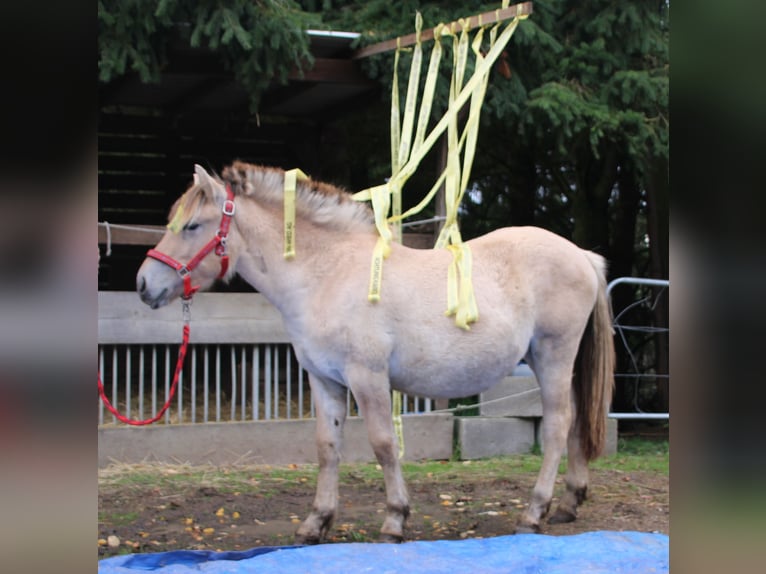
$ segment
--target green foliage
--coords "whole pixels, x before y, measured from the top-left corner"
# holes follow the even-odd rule
[[[669,456],[669,442],[666,438],[658,439],[650,439],[639,437],[621,436],[618,440],[618,451],[620,454],[641,456]]]
[[[123,2],[99,0],[98,5],[99,43],[99,81],[107,82],[131,70],[138,73],[144,82],[158,81],[160,65],[165,56],[165,42],[161,39],[163,34],[172,24],[165,13],[155,14],[154,3],[140,0],[130,0]]]
[[[525,113],[522,118],[522,133],[544,146],[552,146],[560,155],[556,161],[571,160],[582,156],[586,144],[597,159],[603,146],[617,146],[634,164],[641,165],[658,157],[667,157],[668,75],[667,40],[662,11],[646,2],[613,3],[600,0],[588,2],[559,2],[561,12],[556,22],[563,47],[549,62],[549,66],[540,74],[541,85],[530,91]]]
[[[293,68],[301,69],[312,64],[308,38],[305,33],[309,19],[292,0],[234,0],[225,3],[209,0],[192,3],[179,0],[99,0],[98,6],[99,40],[99,81],[106,83],[132,71],[138,74],[143,82],[158,82],[161,70],[169,64],[168,53],[175,45],[209,49],[220,55],[222,67],[232,72],[250,94],[252,111],[257,111],[258,103],[265,88],[274,81],[285,83],[289,73]]]
[[[639,188],[668,156],[668,5],[635,0],[617,3],[606,0],[535,0],[533,15],[519,25],[503,56],[511,71],[510,77],[493,72],[483,107],[478,153],[474,167],[474,181],[482,193],[466,197],[466,217],[481,213],[481,220],[463,222],[469,236],[514,222],[535,223],[571,236],[574,199],[584,197],[585,188],[598,184],[607,191],[588,192],[606,202],[610,195],[607,188],[616,186],[616,170],[611,165],[625,165],[638,179]],[[499,2],[391,2],[387,0],[332,0],[332,11],[320,13],[324,23],[334,28],[361,31],[360,46],[413,32],[415,10],[422,11],[425,27],[498,8]],[[382,97],[389,99],[394,58],[391,52],[367,58],[362,63],[369,76],[383,84]],[[434,122],[445,109],[451,64],[451,42],[444,41],[445,54],[433,112]],[[533,216],[517,217],[518,199],[536,204]],[[401,57],[400,78],[406,77],[410,57],[405,52]],[[524,179],[519,177],[523,160],[535,164]],[[385,148],[370,163],[388,164]],[[594,173],[598,169],[603,172],[600,180]],[[503,211],[485,209],[488,204]],[[617,158],[604,157],[605,150]]]

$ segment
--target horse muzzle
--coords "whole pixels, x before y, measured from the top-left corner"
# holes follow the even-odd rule
[[[162,286],[156,285],[157,281],[153,280],[151,270],[145,269],[146,265],[152,262],[146,261],[139,271],[136,277],[136,289],[142,301],[153,309],[157,309],[170,303],[175,296],[176,291],[180,292],[180,288],[173,289],[166,285]],[[178,276],[174,274],[174,279]]]

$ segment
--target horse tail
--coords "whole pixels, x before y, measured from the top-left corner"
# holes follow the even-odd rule
[[[588,461],[595,459],[602,453],[606,438],[606,425],[614,384],[614,366],[615,362],[611,306],[606,290],[606,263],[603,257],[591,252],[586,253],[598,277],[598,294],[581,342],[576,364],[574,381],[577,434],[580,439],[582,451]]]

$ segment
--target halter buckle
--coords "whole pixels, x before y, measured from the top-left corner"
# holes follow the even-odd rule
[[[236,209],[236,205],[232,199],[227,199],[224,203],[222,210],[223,214],[227,216],[234,216]]]
[[[185,265],[177,269],[178,274],[182,279],[186,277],[191,271]]]

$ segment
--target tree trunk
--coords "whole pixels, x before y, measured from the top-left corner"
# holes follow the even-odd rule
[[[508,194],[510,202],[509,220],[505,225],[516,226],[534,225],[535,221],[535,213],[537,182],[535,161],[527,146],[509,146],[508,163],[509,168],[508,181]]]
[[[595,251],[605,256],[609,256],[609,199],[616,181],[617,171],[617,152],[615,147],[607,147],[601,154],[601,158],[594,157],[589,147],[586,152],[580,155],[580,160],[575,167],[577,175],[577,188],[573,196],[573,213],[574,221],[573,242],[582,248]]]
[[[653,163],[646,179],[647,201],[647,217],[650,252],[649,268],[651,277],[665,279],[669,278],[669,180],[667,159]],[[659,332],[656,337],[657,374],[669,374],[669,332]],[[669,327],[668,295],[664,294],[658,301],[654,309],[654,326],[659,327]],[[660,378],[657,383],[658,389],[656,409],[667,413],[669,406],[669,378]]]
[[[612,228],[612,241],[609,260],[610,278],[633,276],[636,246],[636,230],[638,207],[641,194],[635,171],[631,166],[622,164],[618,176],[619,191],[614,208],[614,222]],[[634,410],[633,395],[635,381],[617,378],[613,402],[613,410],[622,412]],[[622,286],[612,291],[612,306],[616,314],[623,310],[635,300],[634,292],[629,286]],[[615,373],[628,373],[633,370],[630,358],[619,337],[615,338],[616,361]]]

